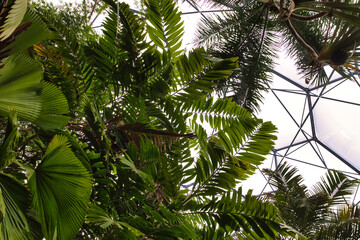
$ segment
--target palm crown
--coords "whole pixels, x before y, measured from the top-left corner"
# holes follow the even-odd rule
[[[285,45],[288,54],[295,58],[298,69],[303,73],[304,81],[308,84],[325,84],[328,80],[323,70],[325,66],[331,66],[345,77],[351,76],[350,71],[358,70],[355,63],[358,59],[359,39],[359,8],[358,1],[276,1],[218,1],[214,0],[207,3],[226,10],[223,15],[216,18],[204,18],[199,30],[197,44],[208,46],[214,56],[239,57],[239,69],[227,80],[219,81],[218,88],[227,93],[241,105],[254,112],[259,109],[258,102],[262,100],[261,91],[266,89],[264,82],[269,80],[269,70],[273,65],[273,58],[278,48],[272,43],[281,41]]]

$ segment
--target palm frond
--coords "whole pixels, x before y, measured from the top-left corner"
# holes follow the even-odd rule
[[[320,182],[315,186],[315,190],[316,192],[320,192],[320,191],[327,194],[331,203],[331,205],[343,204],[345,199],[351,195],[355,189],[357,183],[356,181],[352,181],[349,179],[342,173],[335,171],[328,171],[325,177],[321,177],[321,182]]]
[[[268,175],[270,179],[270,183],[274,186],[280,191],[285,193],[290,192],[292,188],[298,185],[305,191],[305,187],[303,184],[304,179],[303,179],[301,175],[298,174],[298,171],[296,167],[292,167],[287,163],[285,162],[277,167],[275,171],[272,171],[268,169],[263,169],[264,173]]]
[[[262,95],[261,91],[266,91],[267,87],[264,81],[270,81],[271,77],[267,70],[273,66],[274,49],[271,48],[274,42],[274,37],[271,31],[273,28],[273,21],[268,16],[266,8],[260,4],[246,5],[240,8],[231,8],[233,11],[210,21],[203,19],[198,31],[197,37],[200,44],[207,46],[211,55],[220,58],[238,57],[239,63],[239,67],[229,77],[218,80],[216,90],[219,96],[224,97],[230,97],[240,105],[252,112],[257,111],[262,100]]]
[[[83,223],[91,191],[92,183],[90,174],[79,160],[75,157],[74,153],[70,150],[66,137],[62,136],[56,135],[52,140],[40,164],[33,171],[29,179],[29,185],[32,196],[32,204],[35,210],[38,212],[44,235],[47,239],[68,239],[74,237]]]
[[[118,33],[121,38],[122,43],[124,47],[122,48],[127,50],[131,59],[135,59],[139,55],[141,50],[144,50],[145,45],[145,36],[144,32],[145,28],[145,24],[143,22],[139,21],[139,17],[133,12],[129,10],[129,5],[122,3],[118,4],[111,0],[105,0],[105,3],[109,4],[112,10],[118,14],[118,20],[119,25],[121,22],[121,32]]]
[[[20,119],[31,121],[35,121],[41,111],[41,98],[36,94],[36,90],[40,88],[40,82],[42,79],[42,71],[41,66],[28,57],[22,54],[16,54],[18,55],[13,55],[6,60],[4,68],[0,69],[0,73],[1,77],[0,82],[0,92],[1,96],[0,101],[0,114],[7,117],[9,109],[15,109],[17,112]]]
[[[334,16],[348,23],[354,25],[352,26],[360,27],[360,18],[357,13],[360,13],[360,9],[358,4],[357,1],[353,2],[347,1],[329,2],[313,1],[305,1],[300,3],[296,5],[295,11],[296,9],[303,10],[301,9],[312,10],[318,12],[325,12],[330,13]]]
[[[325,226],[321,228],[319,232],[316,235],[314,239],[327,239],[331,240],[340,239],[355,239],[359,236],[360,232],[360,224],[359,205],[349,205],[339,209],[338,208],[337,212]]]
[[[0,236],[2,239],[17,240],[25,239],[28,240],[32,239],[28,222],[27,217],[27,213],[29,209],[30,205],[30,192],[22,183],[17,180],[12,176],[7,174],[1,173],[0,176],[0,187],[1,191],[0,198],[0,209],[1,213],[0,232]]]
[[[324,236],[327,226],[332,226],[335,232],[337,224],[332,219],[334,214],[330,208],[345,202],[345,198],[352,192],[355,182],[348,179],[341,173],[329,171],[325,177],[320,179],[322,181],[315,185],[313,191],[309,191],[302,183],[304,178],[297,174],[297,169],[285,163],[278,166],[275,171],[263,170],[270,178],[270,184],[278,188],[274,194],[270,196],[274,203],[279,209],[282,217],[286,223],[305,235],[309,237]]]
[[[91,224],[98,225],[102,228],[109,231],[109,229],[113,226],[114,226],[120,230],[128,230],[131,234],[134,240],[135,239],[144,236],[145,236],[145,234],[128,224],[127,223],[114,220],[101,208],[93,203],[93,204],[90,205],[89,210],[86,216],[86,220]],[[127,238],[130,239],[132,238]]]
[[[175,97],[177,100],[185,102],[189,101],[193,101],[203,94],[212,92],[217,80],[228,77],[238,67],[237,62],[237,58],[230,58],[222,60],[206,57],[202,48],[198,48],[191,51],[188,56],[182,55],[177,63],[177,73],[179,74],[179,78],[173,83],[171,91],[172,91],[171,95]]]
[[[27,0],[15,0],[10,4],[8,5],[3,7],[2,12],[5,11],[5,8],[10,8],[7,15],[6,16],[2,16],[2,18],[7,18],[3,20],[5,21],[4,22],[0,28],[0,41],[4,40],[10,36],[12,35],[15,30],[20,24],[22,21],[27,9]]]
[[[151,0],[146,2],[147,8],[146,10],[147,18],[150,24],[147,24],[147,32],[150,38],[156,45],[164,50],[169,51],[172,61],[182,52],[180,49],[182,42],[181,40],[183,35],[184,31],[183,23],[181,19],[181,13],[178,9],[174,2],[170,0]]]
[[[16,111],[10,111],[7,123],[7,125],[4,138],[0,148],[0,169],[2,169],[14,162],[17,154],[14,150],[14,148],[17,143],[19,135],[18,127],[19,123],[18,122]]]
[[[282,223],[277,208],[270,203],[262,201],[253,196],[250,190],[243,199],[241,187],[240,189],[229,192],[221,197],[219,196],[215,196],[204,206],[202,206],[200,210],[195,208],[188,212],[183,213],[194,219],[198,216],[205,222],[201,228],[206,229],[205,231],[216,228],[218,224],[223,229],[229,229],[231,233],[235,233],[247,240],[246,236],[256,239],[274,239],[280,235],[287,236],[290,234],[284,230],[286,227]]]
[[[214,136],[210,137],[204,149],[200,149],[199,156],[196,161],[195,169],[192,173],[194,178],[194,183],[193,188],[182,205],[184,205],[196,196],[210,196],[216,194],[221,194],[232,189],[241,181],[246,179],[249,175],[253,174],[256,168],[255,166],[261,163],[265,159],[264,156],[268,154],[274,145],[273,139],[276,138],[272,135],[276,128],[270,123],[257,123],[255,129],[249,132],[244,131],[240,125],[236,126],[235,121],[232,126],[232,130],[227,129],[222,131],[218,138]],[[234,153],[233,151],[228,149],[234,149]]]

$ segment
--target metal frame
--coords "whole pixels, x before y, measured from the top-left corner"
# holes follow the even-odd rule
[[[327,167],[322,156],[319,148],[316,149],[312,143],[318,144],[331,153],[355,172],[355,173],[360,175],[360,170],[354,166],[339,154],[334,151],[330,148],[317,137],[313,111],[316,105],[320,99],[323,99],[341,102],[342,103],[355,105],[360,107],[360,104],[343,100],[326,97],[323,95],[337,87],[342,83],[350,80],[340,77],[335,79],[331,79],[333,75],[334,71],[331,74],[329,78],[329,83],[314,87],[310,88],[306,88],[295,81],[285,76],[273,69],[269,70],[276,75],[299,89],[300,91],[289,90],[285,89],[273,89],[268,82],[265,82],[269,89],[270,90],[298,127],[298,131],[289,145],[273,150],[273,152],[277,152],[282,150],[287,149],[285,154],[280,161],[280,164],[286,156],[289,150],[293,147],[304,143],[311,144],[313,149],[319,157],[323,162],[326,169]],[[305,96],[308,104],[308,114],[304,117],[305,110],[302,114],[302,119],[300,124],[298,123],[275,92],[280,91],[286,92],[292,94],[300,94]],[[310,136],[302,128],[308,120],[309,119],[311,126],[311,132]],[[296,136],[301,132],[307,140],[300,142],[295,142]],[[321,94],[316,94],[312,92],[321,88]],[[328,89],[327,88],[336,82],[340,82],[340,83]],[[312,97],[316,97],[316,101],[312,104]]]
[[[330,81],[322,85],[311,87],[305,87],[293,80],[273,69],[269,69],[273,74],[281,78],[296,87],[299,90],[281,89],[272,88],[269,82],[265,81],[264,82],[275,97],[297,126],[298,130],[290,143],[286,146],[272,150],[272,154],[271,169],[276,169],[279,164],[286,159],[302,163],[314,167],[330,170],[338,170],[328,168],[326,161],[319,146],[326,150],[350,168],[354,172],[346,171],[340,171],[351,178],[360,178],[360,169],[357,168],[350,163],[338,153],[333,150],[320,140],[317,136],[314,118],[314,114],[313,110],[320,99],[324,99],[354,105],[360,107],[360,104],[339,99],[330,98],[325,96],[324,95],[344,82],[349,80],[342,77],[333,79],[334,69],[329,77]],[[276,92],[286,92],[292,94],[299,94],[304,96],[305,100],[300,123],[297,122],[285,105],[277,95]],[[322,165],[317,165],[310,162],[292,158],[288,156],[292,153],[302,148],[307,145],[310,145],[313,150],[322,163]],[[196,13],[201,14],[203,18],[210,22],[209,18],[203,14],[207,11],[200,10],[191,0],[186,0],[187,3],[194,8],[196,12],[191,12],[191,14]],[[355,74],[350,75],[360,88],[359,73]],[[307,121],[310,121],[311,133],[307,133],[303,128]],[[263,174],[261,175],[266,179],[266,183],[261,192],[262,195],[268,185],[273,189],[269,183],[269,179]],[[305,137],[305,140],[297,142],[295,140],[300,133]],[[354,195],[353,203],[358,192],[359,184]],[[321,90],[320,94],[313,93],[316,90]],[[280,154],[279,152],[284,151],[285,149],[285,154]],[[313,103],[312,98],[315,97],[316,99]],[[358,62],[354,65],[358,66]],[[324,70],[321,74],[325,74]],[[305,114],[305,110],[307,110],[307,114]]]
[[[273,149],[271,154],[275,165],[272,169],[275,169],[282,161],[287,160],[298,162],[313,167],[330,170],[339,170],[337,169],[332,169],[328,168],[326,161],[319,146],[330,153],[347,166],[353,171],[341,171],[350,178],[359,179],[360,175],[360,169],[359,169],[353,165],[338,153],[333,150],[319,139],[317,136],[313,110],[320,99],[335,101],[360,107],[360,104],[344,100],[326,97],[325,94],[339,86],[346,81],[351,81],[342,77],[332,79],[334,71],[330,74],[328,83],[318,86],[307,88],[273,69],[269,69],[273,74],[279,77],[283,80],[293,85],[298,90],[290,89],[284,89],[272,88],[269,82],[265,81],[269,91],[273,94],[280,104],[295,123],[298,128],[297,132],[288,145],[278,148]],[[289,110],[278,96],[276,92],[285,92],[291,94],[303,95],[305,100],[304,107],[302,113],[302,118],[300,122],[296,121],[294,117]],[[322,163],[322,165],[319,165],[306,161],[289,157],[290,154],[300,149],[309,144]],[[354,80],[360,88],[359,79],[359,73],[351,75],[353,81]],[[308,120],[311,127],[311,133],[306,132],[303,127]],[[262,195],[269,184],[269,179],[264,176],[266,183],[261,192]],[[305,138],[305,140],[295,141],[299,134],[302,134]],[[314,90],[321,90],[320,94],[315,94]],[[358,193],[358,189],[354,195],[353,203]],[[313,103],[312,99],[315,97],[317,98]],[[284,155],[279,153],[285,150]],[[307,108],[307,114],[305,114],[305,108]]]

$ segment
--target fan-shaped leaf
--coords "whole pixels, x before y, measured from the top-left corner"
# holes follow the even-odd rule
[[[4,25],[0,27],[0,41],[9,37],[20,24],[23,19],[24,16],[27,8],[27,0],[14,0],[13,4],[12,4],[6,7],[11,7],[10,11],[6,17],[5,23]]]
[[[23,19],[22,24],[28,23],[32,23],[31,24],[27,29],[26,31],[16,36],[16,40],[11,44],[10,45],[11,50],[10,50],[9,54],[17,54],[17,53],[26,49],[39,42],[44,40],[48,37],[50,36],[50,32],[43,21],[40,19],[38,15],[36,15],[34,11],[28,8]]]
[[[30,198],[30,194],[28,189],[21,183],[11,176],[0,172],[0,208],[2,221],[1,219],[0,224],[0,238],[10,240],[31,240],[29,226],[27,220],[27,213],[29,209]]]
[[[65,97],[59,89],[54,85],[50,83],[43,82],[40,96],[41,96],[41,110],[38,118],[33,122],[35,123],[45,130],[54,129],[61,129],[65,127],[69,120],[68,116],[65,115],[69,113],[69,109],[67,101]]]
[[[37,167],[29,180],[29,186],[33,197],[32,202],[33,207],[39,214],[40,220],[44,234],[47,239],[72,239],[75,235],[83,223],[91,191],[92,182],[90,175],[81,162],[75,157],[74,153],[70,150],[66,137],[62,136],[56,135],[52,140],[41,162]]]
[[[41,66],[23,54],[18,54],[8,58],[5,63],[5,67],[0,70],[0,115],[7,116],[10,109],[15,109],[21,119],[33,121],[39,116],[41,109],[41,101],[40,96],[37,95],[35,90],[40,88],[40,82],[42,78],[42,71]]]

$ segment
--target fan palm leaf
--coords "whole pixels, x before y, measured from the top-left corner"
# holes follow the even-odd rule
[[[39,215],[44,235],[47,239],[69,239],[74,237],[83,223],[89,200],[92,183],[90,175],[81,162],[75,157],[74,153],[70,150],[66,137],[62,136],[56,135],[51,142],[40,164],[29,175],[29,186],[32,196],[32,205]]]
[[[16,35],[13,42],[12,42],[5,47],[6,55],[15,55],[20,52],[25,50],[35,44],[46,39],[46,38],[50,36],[50,32],[43,21],[40,18],[33,10],[28,8],[21,22],[22,26],[26,26],[20,31],[26,31],[20,33]]]
[[[12,176],[7,174],[1,173],[0,176],[0,187],[1,191],[0,198],[0,205],[1,217],[2,219],[0,223],[0,235],[2,239],[16,240],[27,239],[32,239],[30,234],[30,230],[29,225],[27,219],[27,213],[29,209],[30,197],[30,192],[22,183],[17,180]]]
[[[25,55],[21,54],[17,54],[10,57],[6,60],[4,68],[0,69],[1,80],[0,78],[1,89],[0,92],[1,96],[0,103],[0,114],[4,116],[8,114],[9,109],[15,109],[17,112],[19,117],[24,120],[33,121],[39,116],[41,109],[41,100],[40,96],[36,94],[36,90],[41,88],[40,82],[42,79],[42,71],[41,66]]]
[[[0,41],[2,41],[12,35],[16,28],[19,26],[23,19],[27,9],[27,0],[14,0],[13,2],[8,5],[3,7],[4,8],[11,8],[8,12],[7,16],[3,16],[3,18],[6,18],[4,22],[0,28]],[[6,9],[0,9],[4,11]]]

